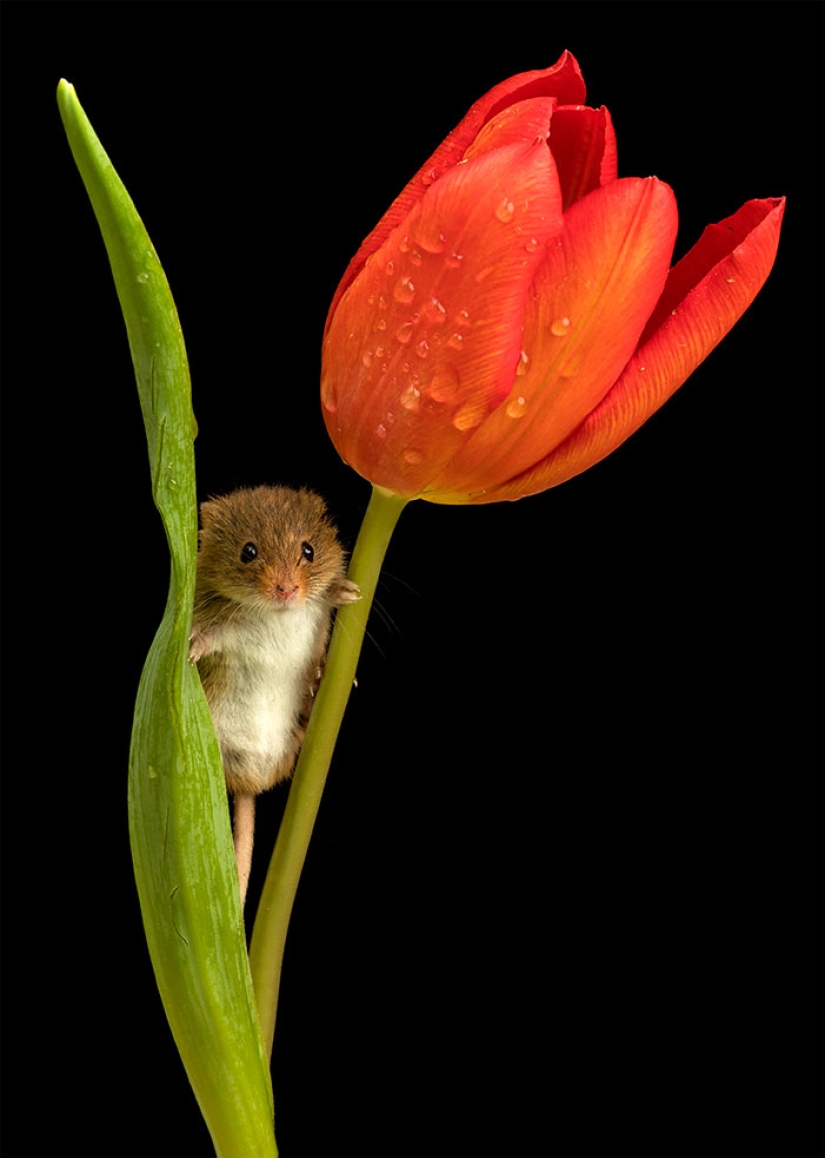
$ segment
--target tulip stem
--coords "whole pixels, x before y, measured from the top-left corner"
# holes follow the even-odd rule
[[[353,684],[367,622],[384,556],[396,523],[408,500],[375,486],[356,544],[348,575],[360,587],[361,600],[339,608],[325,668],[308,727],[257,912],[250,948],[250,964],[261,1029],[267,1052],[271,1058],[284,947],[290,915],[340,726]]]

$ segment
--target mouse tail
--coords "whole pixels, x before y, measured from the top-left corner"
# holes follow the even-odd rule
[[[233,830],[235,854],[238,873],[241,907],[243,911],[250,873],[254,840],[255,806],[255,795],[250,793],[235,793],[233,799]]]

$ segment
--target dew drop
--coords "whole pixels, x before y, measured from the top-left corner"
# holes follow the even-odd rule
[[[374,328],[379,331],[382,331],[386,329],[386,324],[387,324],[385,319],[379,319]]]
[[[512,220],[515,210],[514,203],[505,196],[495,209],[495,217],[501,222],[506,223]]]
[[[405,451],[403,457],[405,462],[410,465],[419,465],[424,459],[424,454],[421,450],[410,448]]]
[[[476,283],[481,283],[495,270],[495,266],[491,265],[477,272],[474,279]]]
[[[446,404],[455,404],[458,400],[459,376],[457,371],[449,366],[444,366],[435,373],[427,389],[427,395],[435,402]]]
[[[407,322],[400,325],[395,334],[396,339],[402,344],[406,344],[412,336],[414,326],[412,322]]]
[[[147,767],[147,774],[149,779],[152,780],[157,779],[158,775],[157,769],[153,765],[149,764]]]
[[[430,322],[439,325],[444,324],[447,319],[447,312],[444,306],[437,298],[432,297],[425,307],[424,312]]]
[[[417,250],[412,250],[409,256],[409,260],[412,265],[419,268],[422,264],[423,260],[421,253]]]
[[[393,261],[388,261],[385,267],[385,272],[388,276],[392,276],[395,271],[395,266]]]
[[[144,271],[137,275],[137,281],[144,284],[149,281],[150,276],[148,272]]]
[[[422,250],[431,254],[440,254],[446,249],[446,237],[434,221],[420,221],[416,227],[415,232],[415,240]]]
[[[434,183],[438,178],[437,170],[434,168],[423,173],[421,178],[424,185],[428,186]]]
[[[570,320],[568,316],[562,316],[553,320],[550,326],[550,330],[553,335],[561,337],[567,336],[569,332]]]
[[[337,398],[332,377],[327,373],[322,376],[321,383],[321,398],[323,407],[330,413],[335,413],[338,408]]]
[[[519,376],[526,374],[529,364],[529,358],[525,351],[522,349],[516,369],[516,375]]]
[[[430,349],[429,344],[426,339],[422,339],[415,348],[415,352],[419,358],[424,359],[429,355]]]
[[[533,253],[539,248],[539,243],[537,239],[532,237],[525,243],[524,247],[525,251],[529,253]]]
[[[520,396],[510,400],[506,407],[506,413],[509,417],[517,419],[523,416],[526,411],[526,401],[524,397]]]
[[[374,355],[373,351],[368,350],[363,353],[361,360],[362,364],[366,369],[371,367]]]
[[[402,253],[408,253],[411,247],[411,240],[409,236],[405,236],[399,244],[399,248]]]
[[[402,277],[393,289],[393,296],[396,301],[403,304],[408,304],[415,298],[415,287],[409,276]]]
[[[400,398],[400,404],[405,410],[414,412],[418,410],[420,405],[420,391],[414,386],[407,386]]]
[[[470,324],[470,317],[467,310],[461,310],[456,316],[454,323],[456,326],[463,327],[468,327]]]
[[[446,346],[457,351],[463,349],[464,338],[462,334],[455,331],[446,342]]]
[[[387,432],[386,428],[383,424],[379,424],[375,430],[375,435],[379,440],[384,441],[387,436]]]
[[[457,411],[452,420],[453,426],[460,431],[464,431],[478,426],[483,422],[485,415],[485,407],[484,403],[478,400],[468,402]]]
[[[445,259],[445,264],[447,268],[454,269],[458,268],[463,260],[463,255],[453,251]]]

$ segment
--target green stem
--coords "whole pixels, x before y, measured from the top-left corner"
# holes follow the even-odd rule
[[[255,920],[250,950],[250,964],[262,1035],[271,1057],[284,946],[291,912],[340,726],[353,684],[367,622],[384,556],[396,523],[408,500],[375,486],[349,567],[349,578],[359,585],[362,599],[338,610],[324,673],[315,702]]]

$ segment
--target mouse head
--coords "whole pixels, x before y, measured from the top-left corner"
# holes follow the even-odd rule
[[[314,492],[283,487],[260,487],[239,490],[201,504],[200,554],[198,562],[199,582],[228,600],[264,611],[279,611],[300,606],[313,597],[321,597],[344,573],[344,556],[323,500]]]

